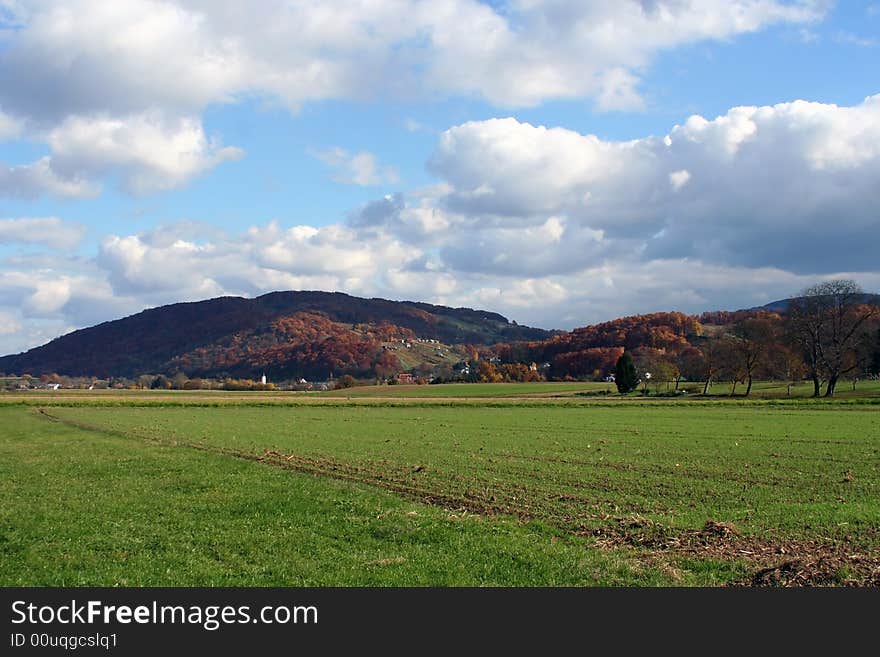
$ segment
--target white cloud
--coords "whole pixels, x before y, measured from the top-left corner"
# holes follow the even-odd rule
[[[254,226],[242,235],[215,236],[210,239],[168,240],[163,237],[164,230],[137,235],[107,237],[101,244],[97,261],[117,295],[148,299],[152,303],[166,303],[183,298],[207,298],[224,294],[250,295],[278,289],[347,289],[370,293],[380,285],[381,273],[389,263],[405,264],[421,254],[417,249],[405,247],[393,238],[383,235],[365,242],[356,231],[341,225],[331,225],[320,228],[308,226],[281,227],[275,221],[263,226]]]
[[[25,319],[58,319],[68,317],[71,322],[81,325],[106,319],[106,314],[117,312],[126,305],[114,299],[111,288],[93,266],[83,267],[73,260],[58,258],[52,267],[21,268],[0,273],[0,307],[18,308]]]
[[[33,244],[39,244],[60,250],[73,248],[80,242],[85,233],[85,226],[67,223],[56,217],[0,219],[0,244],[18,243]]]
[[[351,98],[393,90],[402,82],[421,92],[480,93],[494,103],[526,106],[554,98],[600,95],[611,98],[629,96],[637,72],[659,51],[706,39],[723,40],[779,23],[809,23],[823,17],[826,3],[819,0],[679,0],[675,2],[515,0],[493,7],[475,0],[383,0],[366,3],[355,0],[289,2],[266,0],[258,12],[241,0],[115,0],[70,0],[63,2],[33,2],[21,16],[22,29],[12,38],[0,82],[20,88],[10,95],[10,106],[27,114],[108,112],[131,115],[155,104],[193,111],[210,103],[235,101],[241,93],[267,93],[294,107],[312,99]],[[46,89],[53,89],[55,106],[38,103]]]
[[[55,123],[71,115],[88,116],[103,113],[119,116],[141,113],[148,108],[163,107],[195,111],[209,103],[232,100],[232,92],[243,84],[243,62],[232,35],[213,34],[207,18],[179,3],[156,0],[67,0],[63,2],[41,1],[29,2],[21,14],[22,28],[7,38],[0,69],[0,93],[5,110],[40,121]]]
[[[669,179],[673,189],[677,191],[686,185],[691,178],[690,173],[685,169],[675,171],[669,174]]]
[[[46,156],[30,164],[12,166],[8,166],[0,161],[0,195],[15,198],[33,199],[45,195],[73,198],[88,198],[96,196],[101,188],[94,183],[79,177],[67,178],[59,175],[52,169],[50,156]]]
[[[332,168],[334,172],[332,179],[337,182],[344,184],[364,186],[375,186],[390,183],[397,183],[399,178],[395,167],[380,165],[375,156],[371,153],[363,151],[353,154],[339,147],[329,149],[313,151],[311,155]]]
[[[23,309],[30,314],[41,316],[49,315],[58,312],[71,299],[71,281],[69,277],[63,276],[53,280],[42,280],[36,282],[34,292],[24,301]]]
[[[0,311],[21,313],[23,332],[35,320],[82,326],[154,305],[231,294],[251,296],[276,289],[335,289],[361,295],[486,307],[533,325],[566,328],[637,312],[749,307],[785,297],[822,278],[853,277],[869,290],[880,290],[876,245],[880,222],[880,95],[851,107],[801,101],[762,107],[736,107],[715,118],[691,117],[665,134],[621,142],[506,119],[472,122],[451,128],[441,135],[430,167],[443,180],[432,187],[383,197],[362,207],[343,223],[318,227],[270,222],[234,235],[189,222],[134,234],[119,233],[105,238],[94,261],[19,255],[7,259],[0,277]]]
[[[21,330],[21,326],[12,313],[4,312],[0,311],[0,336],[13,335]]]
[[[502,106],[534,105],[552,98],[595,97],[601,109],[634,109],[643,104],[637,92],[638,74],[659,51],[707,39],[724,40],[780,22],[807,23],[820,19],[824,12],[824,2],[803,2],[788,3],[760,0],[749,2],[710,0],[670,2],[639,1],[574,3],[562,0],[532,0],[508,3],[500,14],[466,7],[464,3],[445,3],[430,31],[433,61],[428,73],[433,84],[450,91],[477,93]]]
[[[432,202],[451,213],[472,235],[500,228],[539,226],[552,216],[563,218],[570,235],[582,228],[603,231],[606,253],[623,240],[633,240],[647,258],[695,258],[737,265],[776,266],[810,272],[875,267],[876,208],[880,201],[880,96],[872,96],[853,108],[801,101],[763,107],[738,107],[712,120],[694,115],[663,138],[651,137],[625,142],[608,141],[560,128],[547,128],[507,119],[465,123],[442,134],[430,168],[449,183],[449,191]],[[478,262],[489,272],[498,259],[486,258]],[[557,262],[560,271],[573,264],[560,257]],[[555,253],[562,256],[569,239]],[[518,259],[526,267],[529,258]]]
[[[6,114],[0,111],[0,141],[3,141],[17,137],[21,133],[23,128],[22,121]]]
[[[46,138],[53,151],[51,167],[67,175],[97,177],[113,169],[121,172],[127,189],[135,193],[144,193],[175,187],[221,162],[236,159],[244,155],[241,149],[223,146],[207,138],[199,120],[192,118],[169,118],[153,113],[117,119],[104,117],[70,117],[53,129]]]
[[[427,98],[475,94],[501,106],[529,106],[555,99],[591,97],[601,109],[638,109],[644,104],[638,90],[641,73],[660,51],[705,40],[724,40],[780,23],[806,25],[822,18],[826,4],[820,0],[746,0],[606,1],[512,0],[494,7],[476,0],[340,0],[336,2],[265,0],[257,11],[245,0],[36,0],[5,5],[16,28],[5,36],[0,62],[0,140],[21,136],[50,145],[50,159],[0,170],[0,195],[95,195],[103,179],[120,173],[125,190],[145,194],[177,186],[242,153],[205,138],[200,116],[208,106],[256,98],[297,111],[303,103],[330,99]],[[351,184],[374,185],[397,180],[394,169],[379,166],[370,153],[346,154],[337,178]],[[40,165],[46,179],[20,181]]]

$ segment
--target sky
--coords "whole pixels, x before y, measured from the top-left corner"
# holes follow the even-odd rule
[[[0,0],[0,354],[21,352],[67,332],[169,303],[297,289],[345,291],[351,294],[493,310],[526,325],[567,329],[631,314],[668,310],[689,312],[750,307],[792,295],[821,279],[852,277],[868,291],[880,291],[880,2],[849,0],[361,0],[113,0]]]

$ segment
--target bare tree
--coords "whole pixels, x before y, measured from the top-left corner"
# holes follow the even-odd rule
[[[787,330],[791,342],[798,347],[808,374],[814,385],[813,397],[819,397],[821,392],[820,365],[820,355],[819,344],[824,318],[821,300],[816,296],[809,295],[806,289],[800,298],[791,301],[787,318]]]
[[[738,350],[738,346],[730,335],[726,335],[712,342],[711,361],[715,367],[715,374],[718,380],[730,382],[732,386],[730,395],[735,396],[736,386],[745,379],[746,373],[743,367],[743,361]]]
[[[688,372],[687,376],[696,380],[703,380],[704,383],[702,395],[707,395],[710,387],[714,379],[718,375],[723,363],[723,348],[719,345],[719,341],[711,340],[703,346],[698,355],[692,354],[688,361]]]
[[[738,359],[738,369],[747,383],[745,397],[749,396],[751,391],[754,377],[759,368],[768,357],[776,338],[776,331],[774,323],[769,317],[749,317],[736,322],[731,333],[734,357]]]
[[[858,359],[853,357],[853,351],[861,339],[869,319],[878,313],[878,307],[864,304],[864,292],[858,284],[851,280],[842,279],[817,284],[803,291],[800,298],[793,301],[789,311],[789,324],[791,334],[800,347],[814,383],[814,396],[818,397],[820,393],[820,378],[823,374],[827,379],[825,397],[833,396],[839,379],[858,366]]]

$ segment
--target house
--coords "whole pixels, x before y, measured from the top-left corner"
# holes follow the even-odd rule
[[[410,384],[414,383],[414,379],[413,374],[409,373],[399,373],[397,376],[397,382],[400,384]]]

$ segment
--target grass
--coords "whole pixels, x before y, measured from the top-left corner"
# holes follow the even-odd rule
[[[507,383],[503,384],[469,383],[456,383],[433,385],[400,385],[364,386],[324,392],[319,394],[325,397],[368,398],[468,398],[473,399],[560,396],[567,396],[580,392],[613,391],[613,384],[589,382],[557,383],[537,382],[535,383]]]
[[[510,517],[488,518],[410,502],[373,487],[286,471],[253,462],[98,433],[46,421],[27,408],[0,408],[3,430],[0,436],[0,581],[1,585],[54,586],[100,585],[185,586],[511,585],[654,585],[668,583],[669,577],[658,570],[629,563],[613,552],[584,549],[583,542],[538,522],[524,524]]]
[[[845,554],[835,573],[875,567],[880,546],[880,409],[870,403],[801,400],[725,401],[545,399],[520,391],[510,398],[498,397],[497,385],[471,401],[351,400],[319,397],[198,394],[165,395],[131,405],[124,396],[71,398],[47,409],[56,422],[23,405],[0,406],[0,492],[5,583],[172,584],[417,584],[450,585],[713,584],[741,581],[770,558],[742,555],[803,553],[814,561]],[[735,540],[708,538],[703,531],[711,526],[732,530]]]

